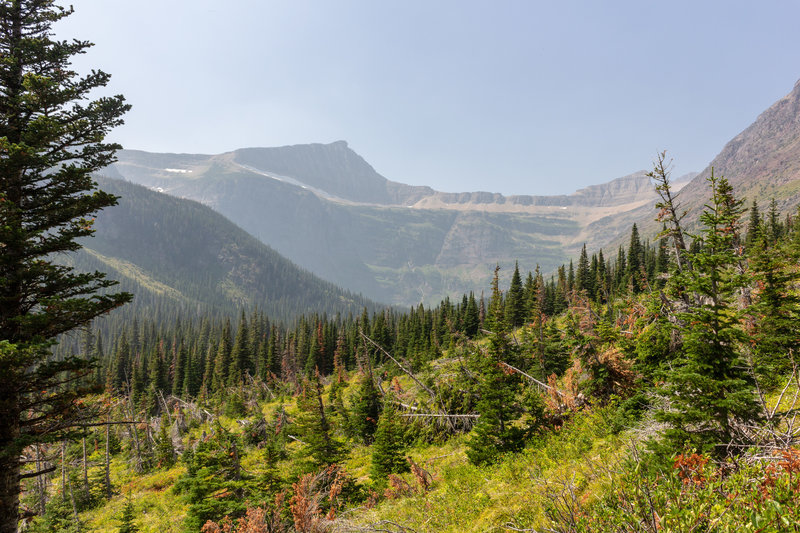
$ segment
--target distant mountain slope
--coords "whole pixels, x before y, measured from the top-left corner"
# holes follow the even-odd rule
[[[111,172],[148,187],[209,205],[285,256],[326,279],[378,300],[405,305],[436,302],[444,296],[487,288],[495,264],[503,266],[502,274],[509,277],[515,260],[531,267],[538,263],[547,273],[576,253],[585,240],[598,247],[604,245],[605,233],[583,231],[590,222],[653,204],[655,196],[644,171],[563,196],[510,196],[482,192],[447,193],[390,182],[380,175],[342,141],[326,145],[315,144],[275,148],[251,148],[218,155],[156,154],[123,150]]]
[[[286,259],[213,210],[196,202],[161,194],[131,183],[101,177],[98,181],[101,189],[120,196],[119,205],[105,210],[98,215],[96,236],[83,240],[84,250],[74,261],[78,267],[97,269],[108,272],[110,278],[121,280],[124,290],[135,290],[138,299],[163,306],[190,309],[199,307],[229,313],[244,305],[257,306],[275,319],[288,319],[302,313],[360,313],[364,306],[373,308],[375,304],[320,279]]]
[[[716,175],[723,175],[731,182],[738,196],[747,197],[748,203],[755,198],[764,207],[774,196],[782,212],[791,212],[800,202],[800,81],[798,81],[791,92],[762,113],[755,122],[731,140],[700,175],[684,189],[682,199],[687,207],[696,212],[701,209],[708,196],[706,180],[713,168]]]

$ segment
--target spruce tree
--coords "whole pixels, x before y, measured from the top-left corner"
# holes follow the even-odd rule
[[[478,305],[473,292],[470,292],[463,318],[463,329],[464,333],[467,337],[472,338],[476,336],[479,330],[480,323]]]
[[[670,403],[670,408],[660,413],[660,419],[671,425],[666,434],[667,442],[678,448],[688,447],[711,453],[718,457],[741,450],[728,448],[738,439],[734,429],[735,422],[749,423],[756,418],[758,408],[753,384],[742,359],[739,346],[746,339],[740,327],[740,314],[735,301],[737,293],[748,281],[736,268],[741,258],[741,247],[739,241],[739,220],[742,214],[741,201],[734,198],[731,186],[725,178],[715,178],[713,171],[709,181],[712,197],[700,219],[704,226],[702,233],[703,245],[688,256],[693,269],[673,276],[672,284],[692,295],[690,309],[677,314],[682,323],[683,344],[678,358],[671,363],[664,390]]]
[[[376,430],[381,410],[381,403],[379,391],[375,386],[372,378],[365,374],[361,376],[359,387],[353,399],[353,404],[348,417],[351,432],[356,439],[367,445],[371,444]]]
[[[99,70],[82,77],[71,68],[71,58],[92,46],[87,41],[58,41],[53,38],[52,24],[72,13],[72,9],[58,7],[53,0],[8,0],[0,3],[0,216],[0,408],[0,533],[15,532],[17,528],[21,452],[27,444],[62,438],[75,420],[76,399],[85,392],[79,387],[62,386],[91,371],[88,360],[75,357],[57,361],[48,359],[50,341],[131,300],[130,294],[103,291],[115,284],[100,273],[79,273],[63,263],[63,254],[80,249],[77,239],[90,236],[95,213],[117,202],[114,196],[97,190],[90,174],[112,164],[118,145],[105,143],[104,138],[129,108],[122,96],[89,99],[109,82],[109,75]]]
[[[518,451],[523,443],[524,433],[511,423],[518,414],[518,406],[515,400],[516,390],[519,380],[517,374],[507,372],[502,363],[510,361],[516,364],[515,349],[511,342],[502,315],[503,307],[495,306],[493,321],[496,325],[490,337],[488,350],[479,352],[473,355],[470,362],[473,371],[479,378],[478,390],[479,398],[477,405],[480,416],[468,444],[467,456],[473,464],[483,464],[492,462],[504,453]],[[499,298],[497,283],[493,282],[493,299]]]
[[[302,393],[298,399],[298,407],[300,413],[296,421],[297,431],[305,444],[301,452],[304,456],[309,458],[316,467],[326,466],[338,461],[342,451],[342,444],[334,437],[328,414],[323,403],[322,394],[322,387],[318,373],[311,378],[304,381]]]
[[[120,519],[120,526],[117,530],[117,533],[136,533],[140,531],[138,527],[135,524],[134,520],[136,516],[132,500],[128,499],[123,509],[122,515]]]
[[[520,326],[524,323],[526,316],[526,310],[524,294],[518,263],[515,263],[515,267],[505,301],[505,315],[509,326],[514,327]]]
[[[379,419],[372,451],[370,474],[373,483],[381,484],[388,474],[408,472],[409,465],[402,454],[405,447],[403,440],[403,429],[400,423],[397,413],[390,403],[386,403]]]
[[[748,311],[751,327],[749,333],[753,341],[752,348],[756,373],[766,386],[773,386],[790,371],[800,355],[800,297],[795,289],[800,276],[795,266],[798,259],[797,251],[793,250],[790,243],[781,242],[770,244],[771,239],[766,235],[760,235],[749,249],[750,271],[758,289]]]
[[[748,248],[758,242],[762,233],[762,223],[761,218],[756,200],[754,199],[749,211],[749,220],[747,228],[746,241]]]
[[[627,275],[632,293],[637,294],[641,292],[643,288],[643,270],[644,266],[643,255],[644,250],[640,240],[637,225],[633,224],[631,232],[629,248],[628,249]]]
[[[576,289],[579,291],[586,291],[588,296],[591,297],[592,293],[592,280],[590,276],[590,267],[585,243],[584,243],[579,257],[576,281]]]

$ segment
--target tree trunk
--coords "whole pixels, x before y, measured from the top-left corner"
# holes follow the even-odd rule
[[[46,501],[46,477],[43,475],[39,475],[36,479],[37,492],[38,496],[38,507],[39,513],[43,515],[45,513]],[[41,472],[43,465],[41,458],[41,448],[38,443],[36,446],[36,466],[37,472]]]
[[[17,529],[19,506],[20,480],[19,479],[20,467],[18,456],[7,457],[3,456],[0,460],[0,533],[16,533]]]
[[[0,382],[0,533],[16,533],[19,515],[20,473],[20,463],[18,445],[18,441],[20,434],[19,415],[18,411],[19,399],[12,387],[12,384]]]
[[[88,477],[87,455],[86,444],[86,429],[84,425],[84,429],[82,439],[82,467],[83,481],[84,501],[88,502],[90,498],[90,489]]]
[[[112,493],[110,477],[110,424],[106,424],[105,463],[105,481],[106,497],[109,501],[112,497]],[[110,422],[110,415],[108,421],[106,422]]]

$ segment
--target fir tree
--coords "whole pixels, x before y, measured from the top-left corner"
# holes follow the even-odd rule
[[[251,354],[250,352],[248,326],[244,311],[242,309],[239,321],[238,327],[233,345],[231,349],[230,362],[230,367],[228,371],[227,382],[228,386],[235,386],[243,382],[244,374],[249,372],[252,376]]]
[[[576,281],[576,289],[579,291],[585,291],[590,298],[592,293],[592,280],[590,274],[590,267],[585,243],[584,243],[579,257]]]
[[[504,310],[503,295],[499,288],[499,276],[500,266],[496,264],[492,281],[492,294],[489,301],[489,305],[487,311],[487,315],[484,321],[488,330],[505,329],[505,317]]]
[[[129,498],[126,502],[120,520],[120,526],[117,530],[117,533],[136,533],[140,531],[137,525],[136,526],[134,521],[136,517],[133,501]]]
[[[505,301],[505,315],[509,326],[514,327],[522,326],[526,317],[524,293],[518,263],[515,263],[515,267]]]
[[[518,375],[506,373],[502,363],[510,361],[515,362],[514,348],[511,343],[502,316],[502,307],[496,306],[493,321],[496,325],[490,337],[488,350],[473,355],[471,364],[476,375],[480,376],[478,387],[479,399],[477,405],[480,416],[468,444],[467,456],[473,464],[484,464],[494,461],[502,454],[519,450],[523,443],[524,433],[510,422],[518,415],[515,400],[515,394],[518,381]],[[493,299],[498,297],[499,289],[493,281]]]
[[[643,280],[644,264],[643,257],[644,249],[640,240],[637,226],[633,223],[631,233],[627,259],[627,275],[632,293],[637,294],[643,290]]]
[[[391,404],[387,403],[384,407],[378,422],[374,443],[372,447],[372,453],[370,475],[373,483],[381,484],[389,474],[403,473],[409,471],[409,464],[405,459],[403,453],[405,447],[403,429],[399,421],[399,417]]]
[[[175,462],[175,451],[171,437],[169,434],[167,421],[166,417],[162,416],[157,443],[156,442],[155,457],[156,465],[160,468],[170,468]]]
[[[734,301],[737,291],[748,282],[736,269],[742,251],[738,242],[741,201],[734,198],[731,186],[725,178],[716,178],[712,172],[709,182],[713,198],[701,216],[703,246],[689,256],[693,269],[673,277],[673,283],[691,295],[691,308],[677,315],[684,323],[682,352],[669,371],[665,389],[671,405],[670,409],[660,413],[660,418],[671,426],[666,433],[667,441],[678,447],[691,447],[720,456],[733,452],[726,447],[735,443],[734,422],[750,422],[756,418],[757,406],[753,385],[738,348],[745,337],[739,326],[739,314]]]
[[[788,243],[770,244],[771,240],[768,235],[762,235],[750,246],[750,271],[758,289],[748,311],[751,327],[748,332],[753,340],[752,347],[757,375],[769,386],[776,385],[778,379],[791,370],[795,357],[800,356],[800,297],[794,289],[800,277],[796,267],[798,256]]]
[[[477,303],[473,292],[470,292],[463,318],[463,328],[464,334],[473,339],[478,333],[480,324],[478,304]]]
[[[337,462],[342,451],[342,444],[334,438],[333,431],[322,398],[322,385],[317,374],[303,383],[303,389],[298,401],[298,407],[300,414],[296,421],[297,431],[305,444],[301,451],[302,455],[308,457],[317,468]]]
[[[762,222],[757,203],[755,199],[754,199],[749,211],[749,220],[747,228],[746,241],[748,248],[758,242],[762,234]]]
[[[372,379],[369,375],[363,374],[360,380],[359,387],[353,399],[353,403],[348,418],[351,431],[354,437],[367,445],[371,444],[376,430],[381,409],[381,402],[379,392],[375,386]]]
[[[245,496],[247,495],[245,479],[245,474],[242,470],[240,453],[241,447],[237,438],[225,429],[217,422],[211,435],[200,440],[195,451],[186,451],[183,456],[183,461],[186,465],[186,472],[176,481],[175,492],[183,494],[188,504],[187,518],[184,526],[187,531],[199,531],[208,519],[219,519],[226,515],[234,516],[243,512],[246,506]]]
[[[91,236],[95,213],[116,203],[116,197],[95,189],[91,174],[112,164],[118,145],[104,143],[105,135],[122,122],[121,117],[129,108],[122,96],[90,98],[109,82],[109,75],[99,70],[81,77],[71,68],[71,58],[86,51],[92,44],[81,40],[61,41],[53,40],[52,24],[73,13],[49,0],[15,0],[0,3],[0,211],[0,391],[0,533],[16,532],[20,489],[20,454],[25,445],[61,438],[76,420],[77,399],[86,392],[83,388],[63,386],[91,372],[91,363],[84,359],[49,360],[49,348],[54,337],[88,324],[91,320],[131,300],[131,294],[104,291],[113,285],[101,272],[79,273],[62,261],[63,254],[79,250],[78,239]]]

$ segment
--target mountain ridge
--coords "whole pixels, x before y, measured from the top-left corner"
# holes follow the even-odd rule
[[[388,181],[342,141],[329,144],[294,145],[290,147],[241,149],[216,155],[181,154],[176,156],[135,151],[122,151],[112,173],[159,191],[205,203],[298,264],[332,282],[378,300],[403,305],[438,302],[441,298],[487,286],[495,265],[503,265],[505,278],[516,260],[540,265],[545,272],[551,271],[579,250],[583,241],[594,237],[581,230],[591,222],[654,203],[655,194],[644,171],[555,197],[478,192],[450,193]],[[352,181],[337,184],[336,180],[353,168],[358,168]]]
[[[588,250],[613,249],[627,240],[631,226],[636,222],[644,238],[655,236],[661,226],[654,221],[657,196],[644,170],[560,196],[512,195],[479,191],[454,193],[397,183],[384,178],[343,140],[334,143],[243,149],[216,155],[168,154],[122,151],[110,172],[150,188],[206,203],[285,256],[327,280],[379,300],[402,305],[428,304],[487,286],[496,265],[502,266],[501,279],[508,278],[515,261],[549,271],[577,256],[584,242]],[[708,196],[706,179],[712,167],[731,181],[738,196],[764,204],[773,196],[784,214],[800,202],[800,82],[792,91],[761,114],[756,121],[729,142],[702,173],[672,180],[683,209],[688,210],[687,227],[696,221]]]
[[[99,212],[94,236],[81,241],[83,248],[73,261],[80,270],[98,269],[109,272],[109,277],[122,281],[120,289],[135,292],[137,297],[131,308],[139,307],[136,300],[158,301],[160,306],[219,312],[231,314],[244,305],[258,307],[276,319],[289,320],[301,314],[320,313],[360,313],[364,307],[377,308],[376,303],[321,279],[283,257],[212,209],[196,202],[159,193],[129,182],[101,177],[97,179],[100,189],[120,197],[118,205]]]

